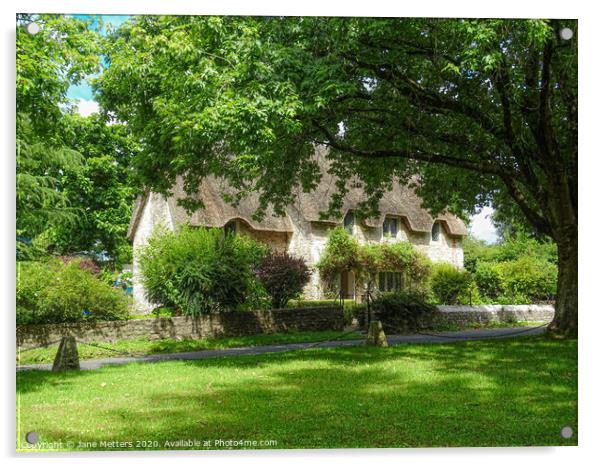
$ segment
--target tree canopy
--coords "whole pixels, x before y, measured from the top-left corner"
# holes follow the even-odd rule
[[[76,221],[53,227],[49,233],[49,241],[54,249],[62,253],[68,253],[86,251],[100,257],[108,258],[117,264],[131,263],[131,246],[127,238],[127,231],[132,211],[135,196],[138,192],[131,168],[131,161],[138,149],[138,144],[124,124],[107,124],[104,117],[98,114],[82,117],[76,114],[65,116],[67,128],[64,139],[70,148],[80,154],[84,162],[84,166],[76,170],[64,169],[61,181],[64,194],[69,201],[70,208],[77,210],[78,214]]]
[[[345,180],[355,177],[368,195],[362,210],[365,215],[375,214],[379,197],[393,181],[412,184],[433,212],[447,208],[460,215],[489,202],[504,215],[552,238],[559,247],[559,295],[554,329],[566,334],[576,332],[577,164],[577,22],[569,20],[483,20],[416,18],[200,17],[140,16],[115,33],[108,56],[110,66],[98,83],[100,103],[117,118],[127,122],[142,141],[142,151],[134,163],[144,182],[155,191],[168,192],[178,174],[184,176],[187,191],[194,194],[202,178],[210,174],[225,177],[242,192],[253,190],[261,192],[259,217],[271,203],[280,214],[291,201],[295,186],[311,191],[320,175],[312,156],[316,144],[329,146],[333,172],[338,178],[339,193],[331,198],[331,209],[339,208],[346,189]],[[570,40],[562,39],[562,27],[574,32]],[[186,207],[199,207],[191,200]]]
[[[65,170],[78,171],[83,163],[80,155],[66,144],[64,136],[66,128],[62,106],[68,105],[67,90],[71,84],[77,84],[88,74],[97,70],[99,63],[99,45],[95,32],[88,29],[86,22],[55,15],[21,15],[17,16],[16,49],[16,143],[16,162],[17,234],[32,239],[50,226],[71,222],[77,217],[62,189],[61,178]],[[34,20],[40,25],[40,31],[35,34],[27,33],[26,24]]]
[[[126,236],[135,190],[130,168],[130,161],[138,146],[125,124],[109,124],[105,117],[98,114],[83,118],[77,115],[67,94],[70,86],[80,83],[90,75],[100,71],[102,40],[99,30],[101,23],[76,19],[59,15],[35,15],[23,14],[17,16],[17,125],[17,177],[16,189],[17,211],[17,236],[24,241],[34,241],[42,246],[43,253],[50,251],[63,254],[87,252],[120,263],[129,262],[132,251]],[[35,35],[27,32],[26,25],[33,21],[41,27]],[[21,243],[20,257],[30,257]]]

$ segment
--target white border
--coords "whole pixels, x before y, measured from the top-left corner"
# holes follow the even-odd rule
[[[4,151],[1,189],[6,201],[1,202],[4,238],[2,245],[4,316],[4,377],[3,392],[3,452],[10,463],[16,460],[14,450],[14,296],[14,22],[15,12],[32,12],[130,14],[140,13],[290,15],[492,17],[566,17],[579,19],[580,173],[580,280],[579,435],[580,446],[575,448],[443,449],[383,450],[345,450],[218,452],[169,452],[129,454],[120,460],[133,464],[160,464],[172,458],[180,464],[196,463],[231,464],[232,460],[264,465],[277,464],[300,465],[308,462],[326,464],[340,458],[347,464],[364,464],[370,456],[379,456],[376,461],[455,465],[483,465],[534,464],[559,465],[591,463],[599,453],[596,449],[601,422],[599,400],[602,395],[599,358],[602,323],[600,256],[599,196],[600,151],[598,122],[601,108],[600,93],[600,16],[592,2],[506,0],[502,2],[471,1],[467,0],[398,2],[375,0],[367,1],[349,0],[345,1],[305,0],[296,3],[264,0],[231,0],[194,2],[190,0],[105,0],[96,2],[81,0],[21,0],[12,5],[2,4],[2,95],[2,112],[0,127]],[[124,455],[106,453],[101,455],[78,454],[51,456],[63,463],[79,463],[102,464]],[[47,461],[48,455],[21,456],[18,462],[36,465]]]

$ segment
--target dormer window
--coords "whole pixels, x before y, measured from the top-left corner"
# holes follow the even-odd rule
[[[230,220],[224,227],[224,232],[226,236],[231,235],[235,235],[237,231],[237,227],[236,220]]]
[[[345,215],[344,220],[344,227],[347,231],[349,234],[353,234],[354,231],[355,219],[354,213],[350,211]]]
[[[440,238],[440,222],[435,222],[433,225],[431,233],[431,238],[433,242],[438,242]]]
[[[393,237],[393,238],[397,236],[398,228],[398,218],[386,217],[383,223],[383,236],[388,237]]]

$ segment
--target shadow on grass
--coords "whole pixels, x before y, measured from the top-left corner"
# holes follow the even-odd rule
[[[553,342],[541,337],[523,337],[512,340],[469,342],[434,345],[401,345],[386,349],[361,347],[314,350],[241,357],[179,362],[153,368],[141,365],[104,368],[100,371],[59,374],[33,372],[19,374],[17,384],[19,393],[28,393],[51,384],[60,386],[63,393],[87,383],[86,378],[100,372],[105,380],[128,375],[134,383],[148,384],[134,400],[126,403],[118,392],[114,401],[97,408],[102,421],[94,432],[78,430],[73,413],[65,412],[65,423],[45,426],[45,438],[90,441],[102,439],[156,439],[162,449],[166,440],[191,439],[275,439],[280,448],[388,447],[548,445],[576,444],[575,438],[563,440],[558,433],[565,424],[577,428],[576,342]],[[150,379],[157,376],[166,377],[159,381]]]

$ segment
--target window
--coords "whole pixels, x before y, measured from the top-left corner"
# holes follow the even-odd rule
[[[225,235],[235,235],[236,233],[236,220],[231,220],[233,221],[230,221],[224,225],[224,231]]]
[[[353,234],[354,230],[355,220],[355,217],[352,211],[348,212],[344,218],[344,228],[351,234]]]
[[[403,278],[401,272],[380,272],[378,280],[379,290],[382,292],[401,291],[403,286]]]
[[[385,217],[385,219],[383,225],[383,236],[388,237],[395,237],[397,236],[398,228],[398,220],[397,218]]]
[[[439,222],[435,222],[433,225],[431,235],[433,243],[434,242],[438,242],[440,238],[440,224]]]

